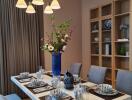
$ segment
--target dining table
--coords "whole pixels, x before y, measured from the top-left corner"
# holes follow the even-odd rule
[[[46,91],[38,93],[34,93],[32,90],[27,87],[27,84],[31,83],[31,81],[28,81],[22,82],[16,78],[19,76],[11,76],[11,81],[18,87],[32,100],[45,100],[41,98],[48,96],[49,94],[50,96],[50,92],[51,90]],[[132,100],[130,95],[123,93],[121,93],[123,94],[119,96],[111,99],[112,98],[107,97],[109,98],[107,99],[105,95],[105,98],[104,98],[100,96],[95,94],[96,93],[88,92],[87,95],[87,100],[128,100]],[[45,74],[44,73],[42,81],[46,83],[50,86],[52,86],[52,83],[51,82],[53,78],[52,77],[52,76]],[[73,100],[77,100],[75,98],[74,92],[74,89],[70,90],[66,89],[64,87],[60,89],[62,90],[62,91],[67,94],[73,98]],[[87,86],[91,89],[97,86],[97,84],[87,81],[80,84]],[[30,74],[33,78],[37,78],[36,73],[31,73],[33,74]],[[63,84],[63,81],[62,82]]]

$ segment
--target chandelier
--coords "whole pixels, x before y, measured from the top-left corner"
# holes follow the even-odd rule
[[[38,5],[36,6],[43,5],[44,5],[44,1],[42,0],[32,0],[32,2],[29,2],[28,6],[25,1],[26,0],[18,0],[16,4],[16,7],[21,9],[26,8],[26,13],[32,14],[37,12],[35,10],[33,6],[34,5]],[[50,3],[45,7],[43,12],[46,14],[52,14],[54,9],[60,9],[61,8],[59,3],[58,0],[52,0],[51,5]]]

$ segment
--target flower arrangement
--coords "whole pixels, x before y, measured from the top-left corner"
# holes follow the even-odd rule
[[[72,21],[68,20],[67,20],[60,24],[55,24],[54,22],[55,16],[51,15],[53,16],[50,16],[50,17],[52,24],[53,31],[49,34],[46,35],[48,36],[47,39],[46,38],[45,43],[43,47],[41,48],[44,50],[46,50],[50,52],[50,53],[54,52],[56,53],[60,52],[64,52],[67,46],[68,41],[71,40],[72,29],[71,31],[70,26],[70,22]]]

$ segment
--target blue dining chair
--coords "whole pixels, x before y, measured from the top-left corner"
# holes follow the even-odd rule
[[[107,69],[106,67],[102,67],[94,65],[91,65],[90,69],[89,69],[88,73],[87,77],[88,75],[88,81],[98,84],[100,84],[104,83],[106,73]]]
[[[16,94],[11,94],[9,95],[5,95],[7,96],[0,95],[0,100],[23,100]]]
[[[82,65],[81,63],[73,63],[70,67],[69,72],[73,74],[75,74],[79,76],[80,76]]]
[[[118,70],[117,74],[116,83],[116,89],[119,91],[123,92],[127,94],[132,95],[132,72],[131,71],[123,70]]]

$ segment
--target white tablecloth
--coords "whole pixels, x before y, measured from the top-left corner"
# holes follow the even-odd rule
[[[14,83],[24,92],[33,100],[41,100],[38,98],[45,96],[49,94],[49,90],[48,92],[45,92],[37,94],[32,93],[25,85],[29,83],[30,82],[22,83],[21,84],[18,80],[17,81],[15,77],[17,76],[12,76],[11,79],[13,83]],[[89,93],[87,96],[88,100],[103,100],[103,99],[99,97]],[[115,100],[131,100],[131,96],[126,94],[118,98],[114,99]],[[51,82],[52,78],[50,76],[44,75],[43,77],[43,81],[49,84],[51,84]],[[74,98],[74,95],[73,91],[69,90],[63,89],[64,92],[68,94]],[[85,82],[87,83],[83,83],[89,87],[92,87],[96,85],[96,84],[89,82]],[[35,74],[31,74],[35,77],[37,76]]]

